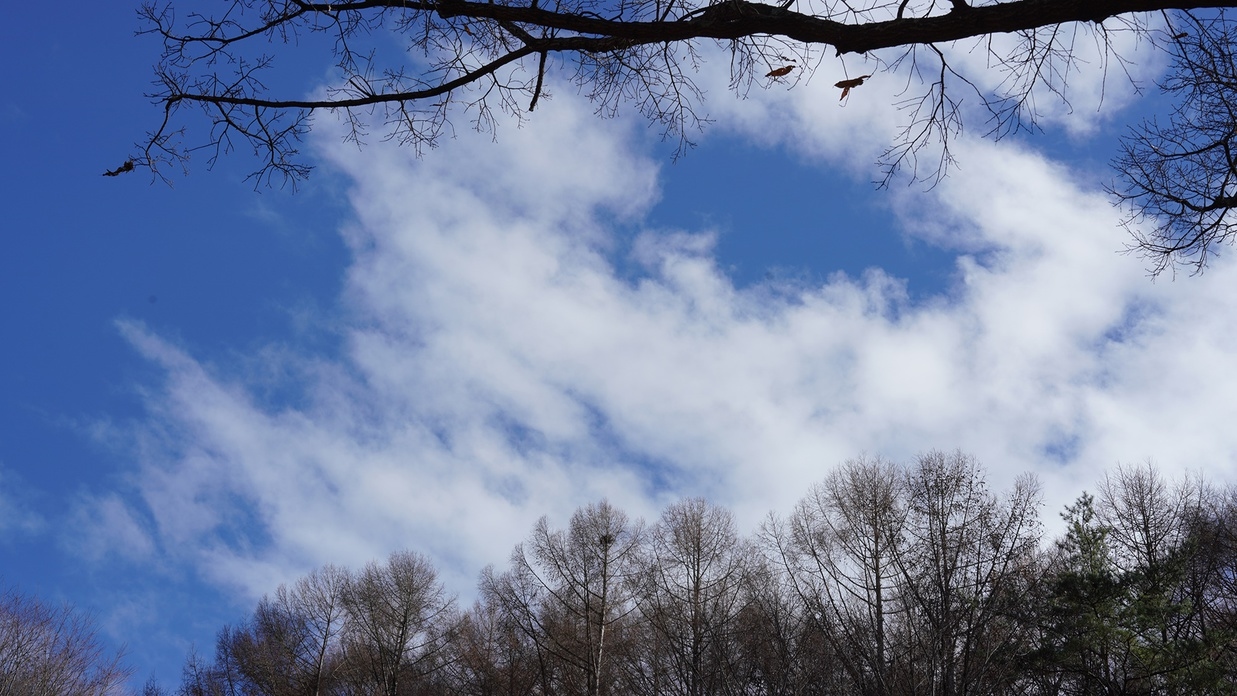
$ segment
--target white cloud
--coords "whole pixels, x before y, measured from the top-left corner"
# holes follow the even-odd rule
[[[960,140],[965,167],[928,195],[904,198],[906,220],[933,220],[925,234],[978,251],[958,259],[956,287],[947,295],[912,305],[900,281],[874,269],[860,279],[834,275],[821,285],[737,287],[717,268],[708,232],[649,230],[625,249],[606,222],[615,215],[636,224],[657,196],[657,170],[623,121],[596,121],[581,100],[559,96],[522,129],[502,131],[499,141],[461,136],[419,162],[408,152],[376,144],[360,154],[323,137],[325,156],[351,178],[356,221],[344,234],[355,255],[348,274],[346,349],[340,362],[280,349],[263,355],[300,380],[309,396],[304,405],[264,408],[241,377],[207,365],[137,323],[121,324],[132,345],[166,371],[167,381],[149,394],[150,419],[135,435],[139,482],[126,516],[104,498],[97,518],[134,536],[136,521],[149,518],[150,547],[193,565],[216,581],[257,595],[325,561],[355,566],[405,545],[435,556],[453,586],[467,592],[484,563],[501,563],[541,513],[562,524],[575,506],[606,496],[635,515],[653,516],[667,499],[701,493],[732,507],[749,527],[769,510],[784,511],[835,463],[865,451],[903,459],[925,449],[961,447],[987,463],[997,488],[1030,469],[1047,482],[1047,519],[1114,462],[1154,458],[1232,480],[1237,439],[1228,423],[1234,339],[1233,265],[1221,258],[1203,278],[1151,284],[1136,259],[1113,254],[1124,242],[1107,199],[1072,180],[1067,169],[1012,145]],[[805,150],[840,157],[861,122],[886,117],[805,90],[760,98],[799,100],[789,111]],[[616,258],[642,263],[646,274],[633,280],[616,271]],[[812,127],[806,108],[839,127]],[[753,99],[735,108],[749,115],[763,108]],[[873,103],[889,103],[873,85]]]

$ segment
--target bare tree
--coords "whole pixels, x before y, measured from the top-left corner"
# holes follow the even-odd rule
[[[108,696],[118,693],[132,671],[121,664],[121,653],[109,653],[98,638],[95,626],[90,617],[66,605],[54,606],[35,598],[22,595],[13,590],[6,590],[0,597],[0,696]]]
[[[654,635],[643,653],[662,668],[653,673],[666,675],[651,692],[695,696],[723,693],[727,685],[735,680],[738,618],[747,601],[745,587],[752,553],[740,539],[730,512],[698,498],[677,502],[665,510],[650,536],[650,549],[640,601],[641,615]]]
[[[1002,500],[988,490],[982,468],[975,459],[960,452],[947,454],[935,451],[920,456],[905,475],[906,511],[905,544],[898,549],[903,601],[907,612],[903,626],[913,665],[910,669],[910,682],[941,694],[997,693],[1007,691],[1017,672],[1009,667],[1025,651],[1026,628],[1018,623],[1022,607],[1039,575],[1037,552],[1040,536],[1038,483],[1028,476],[1021,477]]]
[[[344,570],[328,565],[314,571],[291,586],[281,585],[273,595],[262,598],[250,618],[237,626],[224,626],[217,638],[214,664],[206,664],[195,655],[190,656],[184,669],[181,692],[190,696],[228,695],[237,694],[271,696],[321,696],[334,693],[335,673],[342,659],[341,638],[345,620],[344,598],[349,585],[349,574]]]
[[[243,692],[270,696],[298,696],[311,688],[312,672],[305,671],[301,657],[307,652],[309,636],[306,623],[301,615],[265,597],[258,605],[248,623],[221,634],[219,641],[220,649],[227,650],[232,660],[227,664],[235,664],[238,672],[237,678],[247,684]]]
[[[917,693],[954,694],[1005,692],[1019,674],[1010,664],[1025,647],[1024,604],[1037,578],[1038,488],[1030,478],[1022,478],[1003,499],[988,492],[979,463],[962,453],[928,452],[906,469],[879,458],[847,461],[808,493],[785,524],[772,519],[764,529],[765,548],[770,550],[799,596],[804,618],[846,678],[845,692],[863,694]]]
[[[190,652],[182,669],[182,678],[180,687],[176,692],[178,696],[230,696],[234,691],[223,688],[223,682],[217,670],[209,664],[195,650]]]
[[[898,553],[902,540],[905,502],[900,468],[886,460],[861,458],[844,463],[807,494],[790,518],[782,560],[812,617],[816,618],[820,634],[832,641],[843,667],[857,693],[890,693],[889,669],[894,660],[889,643],[889,624],[900,610]]]
[[[490,568],[482,577],[482,592],[514,617],[523,632],[537,645],[541,689],[548,694],[563,691],[594,696],[611,692],[611,655],[622,642],[624,626],[636,610],[635,597],[643,531],[642,523],[631,523],[625,514],[604,501],[581,509],[573,515],[567,530],[552,530],[544,517],[536,524],[527,544],[518,545],[512,554],[510,571],[496,576]]]
[[[537,693],[538,677],[536,650],[532,640],[520,629],[513,616],[487,598],[483,598],[468,612],[464,614],[457,629],[451,693],[485,696],[524,696]]]
[[[299,663],[308,676],[306,694],[321,696],[327,693],[333,670],[338,658],[346,615],[345,600],[350,576],[344,569],[328,564],[310,573],[296,582],[291,589],[281,586],[276,593],[276,601],[290,612],[300,616],[305,629],[304,649],[298,656]]]
[[[1178,551],[1187,538],[1191,522],[1202,503],[1203,490],[1199,483],[1188,478],[1175,485],[1164,477],[1149,461],[1140,466],[1118,465],[1113,472],[1107,473],[1099,486],[1096,509],[1097,522],[1107,530],[1107,540],[1119,570],[1126,571],[1141,568],[1157,568]]]
[[[905,165],[926,178],[942,177],[952,161],[948,142],[963,128],[963,100],[981,103],[992,136],[1036,127],[1036,103],[1046,95],[1067,99],[1068,78],[1084,59],[1078,52],[1087,43],[1099,44],[1105,65],[1126,61],[1112,49],[1114,32],[1132,32],[1174,57],[1173,70],[1162,87],[1179,100],[1166,125],[1153,121],[1132,131],[1117,165],[1121,177],[1111,191],[1130,206],[1127,222],[1157,272],[1182,260],[1200,269],[1217,244],[1230,240],[1237,189],[1234,161],[1234,25],[1225,11],[1233,0],[866,0],[779,0],[771,4],[739,0],[348,0],[216,0],[208,6],[177,0],[149,0],[141,9],[144,31],[163,40],[154,99],[163,105],[165,117],[114,175],[142,165],[157,170],[204,148],[211,160],[243,143],[259,155],[258,181],[296,181],[310,172],[297,151],[316,111],[335,110],[351,124],[350,138],[361,143],[373,125],[385,136],[417,148],[432,147],[460,115],[481,130],[493,130],[498,111],[526,117],[547,94],[549,82],[561,75],[590,97],[604,116],[630,102],[684,146],[707,119],[693,75],[713,43],[730,52],[731,87],[739,92],[806,74],[827,55],[863,54],[878,72],[896,72],[909,83],[896,107],[905,113],[905,129],[881,159],[886,181]],[[305,62],[303,53],[337,68],[329,86],[311,95],[267,87],[278,79],[276,60]],[[948,44],[968,39],[988,57],[986,69],[1000,73],[994,90],[948,59]],[[866,74],[837,83],[846,92],[863,86]],[[205,123],[186,120],[186,107],[198,107]],[[187,127],[205,134],[186,140]]]
[[[1155,261],[1152,270],[1157,273],[1179,260],[1201,271],[1218,244],[1230,242],[1237,231],[1233,211],[1237,206],[1237,71],[1237,27],[1223,10],[1205,13],[1179,13],[1166,22],[1173,40],[1169,46],[1174,66],[1161,87],[1177,101],[1166,121],[1153,120],[1142,124],[1124,139],[1121,153],[1115,165],[1123,180],[1111,189],[1128,207],[1127,225],[1134,233],[1137,247]]]
[[[344,638],[344,659],[352,673],[352,682],[367,684],[366,694],[373,692],[384,696],[400,696],[408,686],[417,683],[444,666],[447,645],[454,622],[454,599],[448,596],[431,563],[421,555],[407,551],[392,553],[385,564],[372,562],[351,578],[344,596],[347,615]]]

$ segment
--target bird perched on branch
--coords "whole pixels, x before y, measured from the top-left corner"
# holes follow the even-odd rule
[[[861,86],[867,78],[868,79],[873,75],[866,75],[855,78],[843,80],[836,83],[835,86],[842,89],[840,101],[846,98],[851,88]]]
[[[115,169],[103,172],[103,176],[117,176],[122,173],[129,172],[134,170],[134,163],[132,160],[128,160]]]

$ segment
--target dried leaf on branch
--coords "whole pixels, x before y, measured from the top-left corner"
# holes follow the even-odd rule
[[[844,100],[848,95],[850,90],[863,84],[865,80],[871,77],[873,75],[866,75],[855,78],[843,80],[835,83],[835,87],[841,88],[842,92],[840,100]]]

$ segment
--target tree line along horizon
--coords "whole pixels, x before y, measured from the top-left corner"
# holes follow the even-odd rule
[[[729,510],[696,497],[670,504],[652,525],[631,518],[605,500],[578,509],[561,530],[542,517],[501,569],[491,565],[481,572],[475,604],[465,609],[447,592],[429,558],[404,550],[355,571],[327,564],[262,598],[251,615],[220,630],[212,651],[187,655],[180,681],[171,691],[151,680],[141,692],[146,696],[480,695],[728,694],[1237,694],[1237,485],[1217,486],[1195,475],[1169,479],[1150,463],[1118,466],[1061,512],[1065,532],[1045,540],[1039,483],[1026,474],[1001,493],[989,489],[982,464],[962,452],[930,451],[902,466],[880,457],[849,459],[814,485],[787,516],[770,515],[752,536],[742,537]],[[132,671],[101,647],[83,614],[10,591],[0,598],[0,696],[118,694]]]

